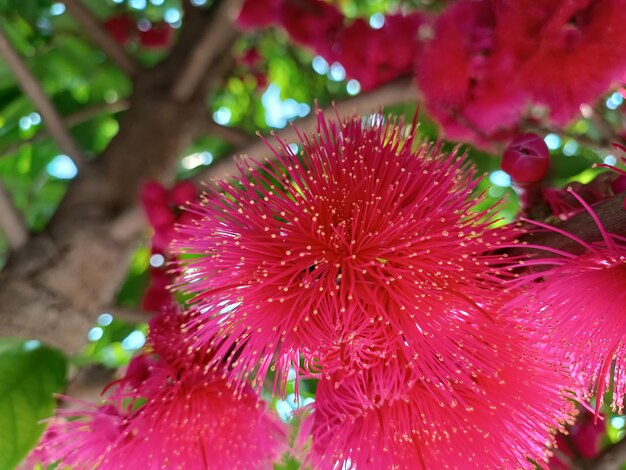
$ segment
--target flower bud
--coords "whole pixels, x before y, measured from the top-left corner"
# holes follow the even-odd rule
[[[514,139],[504,151],[501,163],[501,169],[508,173],[511,177],[513,181],[520,183],[532,183],[541,181],[545,176],[549,168],[550,156],[549,150],[543,139],[536,135],[532,134],[523,134]]]
[[[625,175],[621,175],[616,179],[612,181],[611,186],[612,191],[613,189],[614,194],[619,194],[623,192],[626,192],[626,173]]]

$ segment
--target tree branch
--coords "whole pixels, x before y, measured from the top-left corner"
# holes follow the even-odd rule
[[[50,99],[46,94],[40,84],[27,67],[22,59],[13,48],[0,25],[0,55],[4,56],[7,64],[17,79],[22,89],[34,104],[40,113],[47,128],[60,149],[72,159],[78,168],[84,163],[84,159],[78,145],[63,124],[61,117]]]
[[[103,114],[112,114],[124,111],[128,109],[130,105],[130,100],[119,100],[114,102],[97,104],[77,111],[64,118],[64,124],[68,127],[73,127],[88,121]]]
[[[102,400],[102,393],[105,387],[115,379],[116,371],[99,365],[90,365],[80,369],[69,381],[65,394],[75,399],[98,403]],[[73,402],[62,401],[60,406],[70,408],[77,405]]]
[[[122,100],[112,103],[106,103],[95,105],[91,107],[80,110],[62,119],[63,126],[69,129],[75,126],[88,121],[102,114],[111,114],[123,111],[129,108],[130,102],[127,100]],[[0,151],[0,159],[13,155],[22,145],[39,143],[51,135],[45,128],[30,138],[17,142],[6,147]]]
[[[172,91],[172,96],[176,101],[181,102],[189,100],[198,89],[203,80],[204,76],[212,63],[220,56],[237,35],[238,31],[233,26],[235,16],[241,4],[241,0],[223,0],[215,6],[215,11],[212,18],[203,35],[195,46],[187,63],[174,84]]]
[[[626,211],[624,204],[626,193],[622,193],[594,205],[593,210],[602,223],[605,230],[609,232],[622,235],[626,233]],[[587,242],[601,241],[602,235],[593,218],[585,209],[584,210],[564,222],[558,222],[553,225],[566,231]],[[542,230],[528,235],[523,239],[530,243],[554,248],[572,253],[583,253],[585,248],[573,240],[556,232]],[[545,252],[537,251],[539,256],[545,256]]]
[[[136,324],[149,322],[153,315],[151,312],[136,310],[118,306],[112,306],[108,307],[104,307],[101,311],[111,314],[115,318],[123,321],[129,323],[134,323]]]
[[[257,139],[257,136],[251,135],[240,129],[226,126],[215,123],[208,115],[206,119],[199,123],[198,128],[198,137],[205,135],[212,135],[218,137],[231,144],[236,148],[245,148]]]
[[[32,237],[24,247],[11,255],[0,275],[0,336],[35,338],[60,348],[70,354],[79,351],[87,341],[86,335],[103,309],[113,303],[118,289],[127,274],[128,264],[145,223],[137,204],[141,184],[148,179],[171,181],[178,159],[197,133],[198,123],[206,114],[205,96],[200,91],[184,104],[173,100],[170,93],[179,74],[211,22],[209,11],[193,8],[186,15],[177,41],[166,58],[144,74],[139,74],[134,82],[131,105],[120,121],[119,131],[99,158],[86,162],[79,175],[70,184],[63,200],[44,231]],[[224,72],[211,66],[203,82],[218,83],[214,76]]]
[[[90,38],[110,59],[114,63],[130,76],[137,75],[138,67],[134,59],[121,47],[112,38],[103,28],[100,22],[81,2],[81,0],[62,0],[70,13],[81,26],[84,31]]]
[[[417,91],[411,79],[402,79],[390,83],[374,90],[341,101],[334,104],[334,108],[341,115],[355,114],[360,115],[380,111],[385,107],[399,104],[416,102]],[[208,181],[213,178],[228,178],[238,174],[235,158],[236,155],[249,155],[260,161],[272,153],[263,141],[258,139],[249,145],[237,149],[234,155],[222,158],[200,173],[194,178],[196,182]],[[289,142],[297,140],[296,129],[301,132],[309,132],[315,129],[317,122],[317,116],[314,112],[304,118],[299,119],[284,129],[270,132],[270,136]]]
[[[583,463],[582,466],[585,470],[620,470],[626,462],[626,440],[624,438],[607,448],[597,457],[591,461]]]
[[[0,226],[6,238],[9,248],[14,251],[25,245],[29,237],[29,232],[25,223],[21,215],[17,210],[14,205],[9,194],[0,181]]]

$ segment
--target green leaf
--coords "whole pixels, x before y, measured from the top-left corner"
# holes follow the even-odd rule
[[[58,351],[42,345],[37,341],[25,341],[12,338],[0,338],[0,469],[11,469],[16,467],[38,441],[45,428],[45,424],[39,422],[54,413],[55,405],[54,393],[62,391],[65,387],[67,359]]]

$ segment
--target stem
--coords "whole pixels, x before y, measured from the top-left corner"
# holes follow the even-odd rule
[[[80,25],[87,36],[117,65],[130,76],[136,75],[138,71],[138,66],[134,60],[123,48],[119,46],[103,28],[100,21],[82,4],[80,0],[62,0],[69,12]]]
[[[25,223],[21,215],[17,210],[14,205],[9,194],[0,181],[0,227],[4,233],[10,249],[14,251],[25,245],[29,237],[29,232]]]
[[[622,439],[604,450],[600,455],[591,461],[584,462],[581,466],[586,470],[620,470],[626,462],[626,439]]]
[[[204,34],[196,44],[189,60],[175,82],[172,91],[173,98],[179,102],[184,102],[190,99],[198,89],[208,69],[224,50],[227,45],[238,35],[237,29],[233,27],[234,17],[240,6],[242,0],[232,0],[226,1],[222,0],[215,7],[214,15]]]
[[[88,121],[102,114],[111,114],[124,111],[129,107],[130,103],[126,100],[121,100],[113,103],[106,103],[83,109],[62,119],[63,125],[68,129]],[[32,144],[39,143],[51,135],[43,128],[40,132],[29,138],[10,145],[0,151],[0,159],[6,157],[12,156],[21,146],[29,143]]]
[[[84,159],[78,145],[73,138],[64,125],[62,119],[51,100],[46,94],[41,85],[32,74],[21,57],[17,53],[12,46],[2,29],[0,24],[0,55],[4,56],[7,64],[15,76],[20,86],[24,92],[30,99],[39,111],[48,130],[61,150],[73,160],[77,167],[81,167],[84,162]]]

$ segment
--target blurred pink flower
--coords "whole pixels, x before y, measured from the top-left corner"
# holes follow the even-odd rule
[[[426,43],[423,54],[416,59],[416,75],[429,111],[439,121],[448,137],[485,146],[491,140],[505,138],[514,132],[529,103],[548,105],[550,120],[562,125],[578,115],[581,104],[594,102],[626,73],[626,36],[621,33],[621,26],[626,20],[626,3],[622,0],[555,0],[545,1],[527,0],[504,2],[493,0],[461,0],[450,5],[436,20],[433,39]]]
[[[189,181],[181,181],[168,190],[160,182],[150,181],[143,185],[140,197],[142,208],[153,230],[151,241],[151,253],[162,257],[162,262],[160,266],[155,266],[151,264],[148,270],[149,276],[149,282],[142,300],[142,308],[148,312],[159,312],[174,300],[168,288],[172,281],[172,272],[168,263],[171,258],[169,245],[175,236],[175,224],[180,223],[187,223],[195,217],[194,213],[190,211],[181,211],[181,208],[199,199],[198,191],[193,183]]]
[[[335,37],[343,27],[344,18],[342,12],[334,6],[323,0],[283,0],[283,4],[280,10],[280,23],[286,30],[293,41],[312,49],[317,53],[326,57],[330,56]]]
[[[551,120],[562,126],[579,114],[581,104],[594,102],[609,89],[613,82],[620,81],[626,70],[626,36],[622,31],[626,18],[626,2],[622,0],[554,0],[548,1],[522,0],[513,2],[506,2],[499,12],[499,19],[506,48],[512,51],[514,55],[525,57],[523,64],[514,76],[520,87],[528,91],[533,101],[549,106]]]
[[[370,90],[401,76],[410,76],[416,56],[420,53],[421,45],[419,38],[420,27],[425,26],[428,22],[424,14],[413,13],[409,15],[402,15],[398,14],[385,16],[384,25],[379,29],[374,29],[363,19],[359,18],[344,28],[337,37],[337,42],[333,48],[334,55],[328,60],[340,62],[345,69],[348,77],[357,80],[363,90]],[[402,47],[397,46],[402,43]]]
[[[236,24],[243,30],[249,30],[266,27],[276,23],[280,17],[280,12],[285,0],[245,0],[236,20]]]
[[[513,131],[524,109],[526,97],[523,91],[515,87],[513,78],[519,59],[501,46],[497,2],[490,0],[462,0],[452,4],[435,20],[434,37],[425,44],[423,53],[416,61],[416,74],[419,86],[425,97],[426,105],[431,114],[438,120],[449,138],[486,145],[489,138],[503,133],[502,137]]]
[[[124,430],[124,413],[110,404],[98,405],[72,399],[66,399],[71,408],[58,410],[57,417],[51,419],[49,427],[37,450],[42,465],[51,465],[58,462],[77,470],[97,468],[106,468],[101,465],[103,457],[119,438]]]

